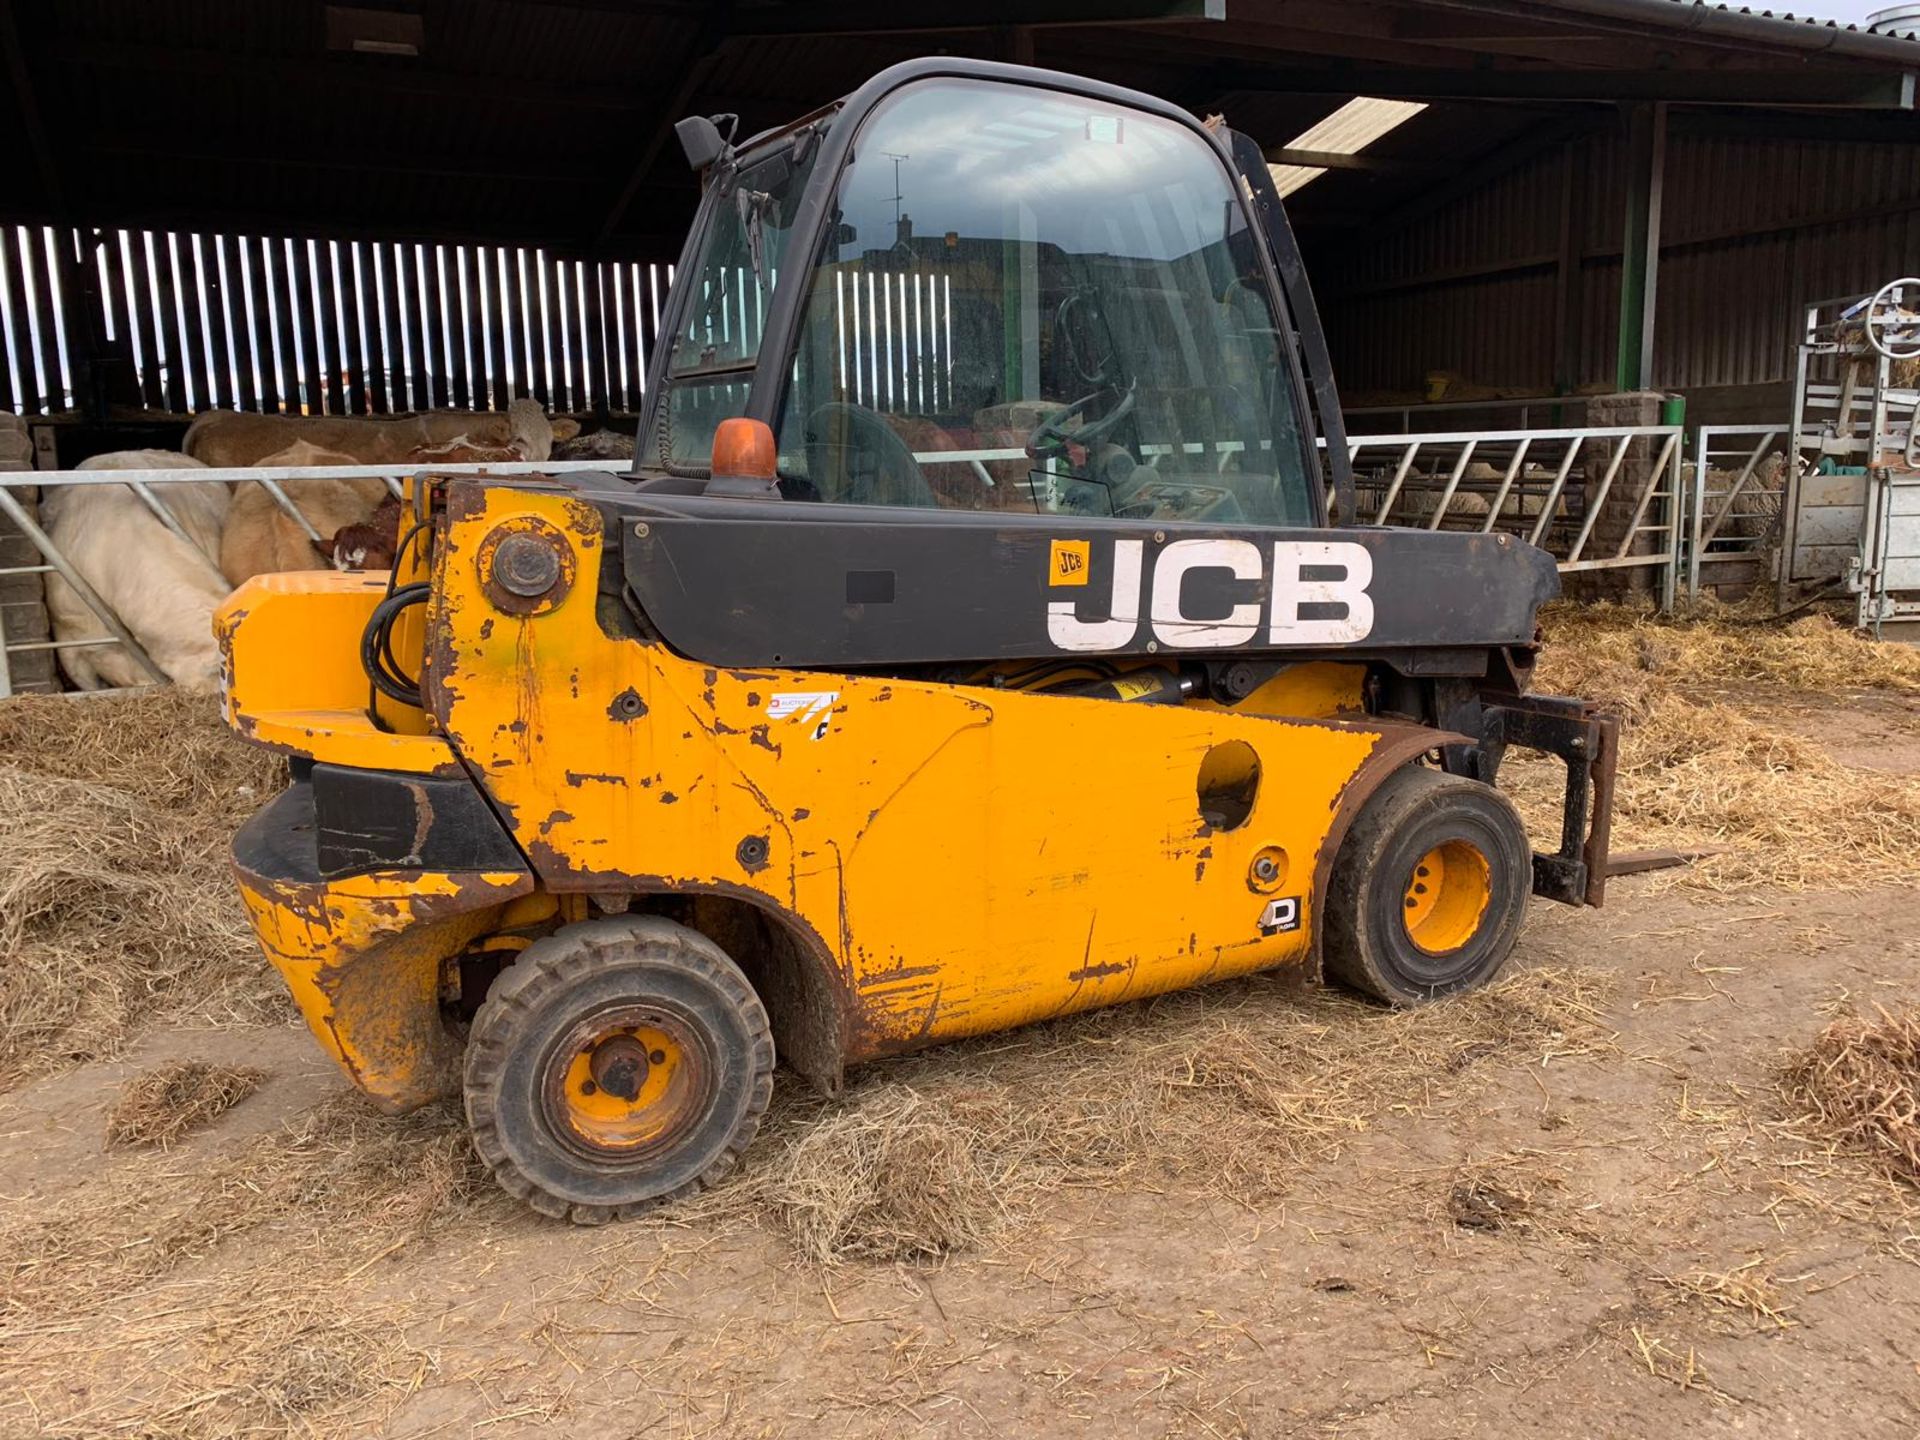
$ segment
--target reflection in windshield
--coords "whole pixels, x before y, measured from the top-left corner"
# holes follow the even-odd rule
[[[1283,329],[1228,172],[1210,146],[1182,125],[1101,102],[1025,86],[938,79],[901,90],[864,125],[837,197],[838,213],[813,276],[781,433],[782,469],[804,492],[839,501],[1265,523],[1312,523],[1312,509]]]

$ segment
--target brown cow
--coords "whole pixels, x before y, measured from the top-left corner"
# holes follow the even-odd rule
[[[258,482],[244,482],[236,488],[220,543],[220,569],[234,586],[257,574],[330,568],[334,562],[329,541],[340,530],[370,520],[389,492],[384,479],[314,477],[283,482],[283,491],[322,539],[319,545]],[[361,463],[352,455],[297,441],[284,449],[260,459],[258,465],[297,467],[349,466]]]
[[[335,532],[331,541],[332,563],[336,569],[347,572],[387,570],[394,566],[404,506],[398,497],[388,496],[375,511],[369,520],[349,525]]]
[[[550,421],[537,401],[525,398],[513,401],[505,414],[463,411],[435,411],[395,417],[301,417],[253,414],[222,410],[204,412],[191,424],[182,447],[192,458],[215,468],[254,466],[298,441],[349,457],[356,464],[457,463],[467,461],[544,461],[550,457],[556,437],[578,434],[577,421]]]

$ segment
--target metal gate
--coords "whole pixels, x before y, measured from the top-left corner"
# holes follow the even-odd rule
[[[1364,523],[1513,534],[1549,550],[1562,572],[1635,571],[1645,574],[1664,607],[1672,603],[1680,534],[1680,426],[1348,437]],[[135,639],[134,630],[76,571],[13,491],[81,485],[125,485],[175,536],[192,543],[165,505],[166,487],[187,483],[257,481],[315,542],[321,541],[287,492],[317,479],[380,477],[393,489],[418,466],[339,466],[125,471],[20,472],[0,475],[0,511],[36,546],[42,563],[2,570],[0,574],[59,574],[108,631],[105,637],[81,641],[19,640],[0,646],[0,697],[12,693],[7,657],[35,650],[62,650],[84,645],[120,645],[157,684],[166,678]],[[433,473],[515,475],[605,470],[603,461],[434,466]],[[1023,448],[915,453],[920,464],[970,466],[1029,459]],[[1044,503],[1048,487],[1043,473],[1028,481],[1035,503]],[[1239,444],[1225,441],[1213,461],[1225,465]]]
[[[419,466],[364,466],[207,468],[185,469],[12,472],[0,473],[0,511],[36,548],[42,560],[34,565],[0,567],[0,576],[59,574],[107,632],[104,637],[75,640],[8,640],[0,644],[0,699],[13,694],[11,657],[31,652],[119,646],[155,684],[167,684],[167,677],[135,638],[134,629],[71,564],[15,491],[93,485],[120,485],[128,488],[171,533],[190,546],[195,543],[169,510],[164,491],[175,484],[256,481],[316,545],[324,542],[287,492],[320,479],[383,478],[394,493],[399,493],[401,479],[419,472]],[[549,461],[520,463],[435,465],[433,474],[531,475],[608,469],[604,461]],[[204,556],[217,572],[218,555]]]
[[[1513,534],[1550,552],[1563,575],[1617,570],[1640,576],[1664,609],[1673,604],[1682,541],[1681,426],[1627,426],[1348,437],[1361,523]]]
[[[1863,624],[1877,625],[1920,617],[1920,472],[1909,469],[1879,469],[1870,477],[1863,542],[1864,562],[1861,575]]]
[[[1787,452],[1788,425],[1748,424],[1696,428],[1687,501],[1686,592],[1691,599],[1722,583],[1771,584],[1774,578],[1771,565],[1779,547],[1789,459]]]

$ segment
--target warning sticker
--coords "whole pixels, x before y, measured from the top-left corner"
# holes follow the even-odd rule
[[[767,709],[768,717],[773,720],[796,720],[814,725],[810,738],[817,741],[824,738],[830,728],[833,704],[838,698],[838,691],[817,692],[777,692],[770,697]]]
[[[1111,683],[1115,695],[1122,700],[1134,700],[1154,693],[1162,688],[1164,681],[1159,675],[1150,673],[1120,676]]]
[[[1050,582],[1051,586],[1085,586],[1088,582],[1090,566],[1090,541],[1054,539],[1051,543]]]

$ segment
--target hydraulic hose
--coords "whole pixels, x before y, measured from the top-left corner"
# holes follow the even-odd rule
[[[376,690],[395,702],[415,708],[422,708],[422,698],[417,679],[408,677],[399,664],[392,647],[392,628],[399,615],[410,606],[424,603],[431,589],[430,583],[422,581],[397,588],[381,600],[372,613],[362,635],[360,653],[363,669]]]

